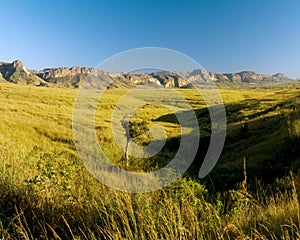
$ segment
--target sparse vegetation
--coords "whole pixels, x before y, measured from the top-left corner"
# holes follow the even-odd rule
[[[257,88],[250,86],[233,89],[223,86],[220,91],[224,101],[228,119],[228,130],[226,144],[220,160],[208,179],[200,180],[196,176],[205,149],[200,150],[194,163],[185,176],[163,190],[147,193],[126,193],[106,187],[91,176],[78,157],[72,135],[72,112],[77,92],[76,89],[41,88],[6,84],[0,84],[0,186],[0,239],[7,239],[300,239],[300,218],[299,201],[300,177],[298,170],[300,165],[299,138],[299,118],[300,88],[299,84],[273,85]],[[176,147],[180,141],[180,130],[177,120],[167,107],[156,104],[148,104],[138,109],[138,113],[132,121],[138,123],[147,122],[147,129],[156,123],[164,126],[168,139],[164,148],[157,156],[147,159],[130,158],[130,171],[147,171],[156,169],[167,163],[176,152]],[[118,101],[127,90],[110,90],[105,92],[99,103],[95,123],[98,140],[106,154],[119,166],[125,167],[125,162],[121,161],[124,156],[124,150],[118,147],[111,132],[111,115]],[[207,144],[210,132],[210,123],[205,105],[196,90],[190,89],[177,90],[185,96],[195,110],[201,130],[201,144]],[[148,91],[153,91],[148,95],[154,98],[165,98],[167,106],[172,100],[172,90],[136,90],[138,95]],[[133,124],[138,133],[134,136],[147,143],[148,139],[144,130]]]

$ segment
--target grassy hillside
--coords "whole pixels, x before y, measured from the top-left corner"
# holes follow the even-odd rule
[[[300,163],[299,143],[300,133],[299,115],[300,84],[274,85],[259,87],[240,87],[233,90],[224,85],[220,91],[226,108],[228,124],[227,137],[224,150],[218,163],[209,178],[199,181],[195,176],[199,168],[205,151],[205,147],[200,149],[194,163],[185,177],[163,190],[142,194],[132,194],[110,189],[97,181],[89,174],[78,157],[73,141],[72,130],[72,112],[78,90],[71,89],[42,88],[0,83],[0,220],[0,235],[2,239],[196,239],[274,239],[278,238],[295,239],[300,237],[300,216],[298,195],[299,181],[297,173]],[[176,152],[180,135],[180,131],[176,118],[166,106],[173,105],[173,90],[136,90],[135,95],[149,95],[149,100],[163,98],[165,106],[157,104],[148,104],[139,109],[135,120],[144,119],[150,127],[155,124],[160,124],[165,127],[168,138],[166,145],[158,156],[147,159],[130,158],[129,169],[137,171],[153,170],[166,164]],[[125,168],[124,154],[114,141],[111,129],[111,115],[118,102],[128,90],[107,90],[99,103],[95,123],[98,139],[106,154],[117,164]],[[203,146],[208,144],[211,124],[207,114],[206,106],[196,90],[191,89],[177,90],[185,96],[195,110],[199,121]],[[142,142],[148,139],[145,134],[138,139]],[[176,106],[182,110],[180,101]]]

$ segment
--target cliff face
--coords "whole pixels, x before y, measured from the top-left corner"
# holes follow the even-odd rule
[[[17,84],[29,85],[42,86],[48,86],[48,83],[39,77],[35,74],[27,70],[21,61],[17,60],[12,63],[0,63],[0,72],[1,76],[0,77],[0,81],[6,81]]]
[[[237,73],[230,73],[220,74],[197,69],[190,72],[177,72],[165,71],[150,73],[138,73],[134,72],[124,73],[118,73],[106,72],[93,68],[82,67],[60,68],[49,68],[37,71],[35,70],[27,70],[22,62],[18,60],[11,63],[6,63],[0,62],[0,82],[9,82],[18,84],[22,84],[40,86],[68,87],[75,88],[79,87],[84,80],[88,77],[93,84],[97,86],[106,85],[101,83],[104,81],[110,83],[109,88],[136,87],[172,88],[180,88],[189,87],[189,83],[206,84],[213,82],[220,83],[224,82],[233,83],[253,83],[278,82],[291,81],[288,77],[281,73],[270,75],[257,74],[251,71],[244,71]]]
[[[115,77],[115,80],[118,81],[122,82],[124,84],[129,84],[127,85],[133,87],[136,86],[147,85],[160,87],[162,86],[158,80],[150,75],[145,73],[122,73],[118,75],[120,76]]]
[[[81,83],[87,75],[98,72],[98,70],[93,68],[79,67],[74,67],[70,68],[48,68],[43,70],[37,71],[31,71],[34,73],[39,77],[45,81],[54,85],[58,87],[66,87],[77,88]]]
[[[182,76],[181,75],[174,72],[164,71],[160,72],[151,73],[150,76],[156,79],[163,87],[168,88],[180,88],[185,86],[189,83],[187,79]]]
[[[74,76],[80,74],[90,74],[97,71],[93,68],[79,67],[73,67],[71,68],[50,68],[39,71],[36,72],[37,75],[45,80],[53,78],[66,77]]]
[[[285,81],[289,80],[289,78],[283,74],[279,73],[276,74],[271,76],[272,75],[269,75],[257,74],[251,71],[245,71],[238,73],[234,73],[224,74],[228,79],[229,81],[234,82],[254,83],[263,82],[274,82]]]

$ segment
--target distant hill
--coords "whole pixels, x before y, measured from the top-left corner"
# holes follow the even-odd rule
[[[244,71],[237,73],[229,73],[221,74],[197,69],[190,72],[183,72],[165,71],[150,73],[124,72],[116,73],[103,71],[95,68],[79,67],[74,67],[68,68],[64,67],[58,68],[47,68],[43,70],[28,70],[20,60],[16,60],[15,62],[9,63],[0,62],[0,82],[9,82],[17,84],[53,87],[74,88],[78,88],[88,75],[90,79],[95,85],[103,80],[103,76],[105,75],[106,81],[112,82],[109,86],[109,88],[123,88],[140,87],[163,88],[190,88],[190,83],[197,82],[197,84],[207,84],[212,81],[216,83],[235,83],[256,84],[295,81],[294,80],[281,73],[270,75],[258,74],[252,71]]]
[[[46,86],[50,85],[46,81],[39,77],[34,73],[26,69],[22,62],[18,60],[15,61],[11,63],[5,63],[1,62],[0,65],[0,80],[1,82],[5,81],[17,84],[29,85],[42,86]]]

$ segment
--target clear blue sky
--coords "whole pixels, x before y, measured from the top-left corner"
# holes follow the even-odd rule
[[[107,58],[119,52],[133,48],[150,46],[170,48],[184,53],[195,59],[209,71],[222,72],[235,72],[243,70],[252,70],[258,72],[272,74],[280,71],[291,77],[300,77],[300,0],[211,0],[199,1],[169,0],[141,0],[137,1],[125,0],[71,1],[45,0],[21,1],[11,0],[1,2],[0,15],[1,28],[0,47],[0,61],[22,60],[29,69],[41,69],[46,67],[69,66],[95,66]]]

